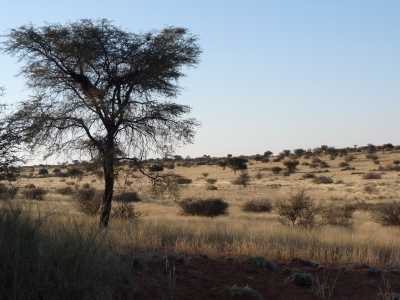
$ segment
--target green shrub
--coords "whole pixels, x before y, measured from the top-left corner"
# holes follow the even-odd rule
[[[228,214],[227,210],[229,205],[224,201],[220,198],[210,198],[206,199],[196,198],[186,198],[178,203],[184,215],[215,217],[222,215],[226,215]]]
[[[272,209],[272,204],[270,200],[266,199],[264,200],[251,200],[247,201],[243,204],[242,209],[245,212],[270,212]]]
[[[27,199],[32,200],[43,200],[45,194],[46,196],[47,192],[45,189],[38,187],[37,188],[27,189],[22,191],[22,195]]]

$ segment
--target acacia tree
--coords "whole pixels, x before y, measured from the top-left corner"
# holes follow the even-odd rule
[[[26,78],[27,85],[33,92],[30,100],[22,102],[17,110],[11,117],[13,123],[24,127],[24,140],[35,149],[44,148],[49,155],[68,149],[87,151],[101,162],[104,173],[105,186],[100,219],[101,225],[108,226],[114,187],[114,173],[117,162],[127,160],[133,161],[145,175],[151,179],[153,188],[168,186],[176,178],[158,174],[148,174],[140,162],[152,151],[160,153],[173,153],[176,146],[192,142],[194,135],[194,127],[198,125],[197,120],[183,117],[192,109],[188,106],[169,101],[179,95],[181,88],[177,81],[184,76],[182,69],[198,65],[201,50],[198,44],[198,38],[190,33],[187,29],[178,27],[167,27],[162,30],[136,34],[122,30],[107,20],[91,20],[85,19],[66,24],[54,24],[38,27],[31,24],[10,30],[5,36],[2,49],[4,53],[19,57],[19,61],[24,63],[19,74]]]

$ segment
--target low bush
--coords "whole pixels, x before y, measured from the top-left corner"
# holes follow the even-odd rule
[[[259,171],[254,175],[254,178],[259,180],[263,178],[263,174]]]
[[[400,226],[400,202],[396,201],[394,202],[389,203],[385,203],[378,205],[374,206],[371,210],[372,219],[376,222],[383,226]]]
[[[368,180],[375,179],[379,179],[381,178],[381,174],[377,173],[374,173],[371,172],[363,174],[362,178]]]
[[[119,194],[117,194],[113,196],[113,200],[119,202],[123,202],[127,203],[132,202],[141,202],[142,200],[139,196],[137,192],[133,191],[129,191],[131,192],[126,192]]]
[[[344,156],[346,157],[344,158],[346,162],[350,162],[354,160],[356,157],[353,155],[346,155],[348,156]]]
[[[83,213],[87,215],[91,215],[92,216],[97,214],[100,208],[102,200],[102,193],[97,190],[93,188],[88,188],[90,189],[81,189],[77,191],[76,196],[76,202],[78,210]]]
[[[325,176],[318,176],[313,179],[313,182],[317,184],[332,184],[333,182],[334,181],[330,178]]]
[[[343,206],[331,206],[327,208],[325,212],[325,216],[326,224],[332,226],[337,226],[350,228],[353,224],[352,220],[353,218],[353,213],[354,213],[356,209],[354,206],[350,205],[345,205]]]
[[[271,170],[273,174],[279,174],[283,169],[280,167],[272,167]]]
[[[267,157],[265,157],[261,159],[261,162],[264,163],[268,163],[269,162],[269,158]]]
[[[342,168],[350,166],[349,165],[349,163],[345,161],[343,162],[341,162],[337,165]]]
[[[136,211],[135,206],[131,203],[125,202],[122,202],[115,204],[112,209],[112,213],[111,216],[116,219],[123,220],[138,221],[143,217],[147,215],[147,213],[139,212],[141,211]]]
[[[177,184],[190,184],[192,183],[192,179],[186,178],[182,176],[177,179]]]
[[[323,161],[322,160],[319,164],[319,167],[322,168],[330,168],[330,165]]]
[[[38,187],[37,188],[27,189],[22,191],[22,195],[27,199],[32,200],[43,200],[45,194],[46,196],[47,192],[45,189]]]
[[[56,191],[58,194],[65,195],[72,195],[74,192],[74,190],[69,186],[65,187],[62,187],[57,189]]]
[[[302,178],[307,179],[315,178],[315,174],[309,173],[305,173],[307,174],[304,174],[303,173]]]
[[[206,181],[207,183],[212,185],[216,183],[217,181],[217,179],[208,178],[210,179],[206,179]]]
[[[247,212],[270,212],[272,209],[272,204],[270,200],[266,199],[264,200],[250,200],[245,202],[242,207],[242,211]]]
[[[245,172],[241,172],[238,177],[234,180],[233,179],[232,184],[237,185],[241,185],[245,188],[247,186],[251,179],[247,171],[243,171]]]
[[[228,211],[228,203],[224,201],[220,198],[210,198],[206,199],[196,198],[186,198],[179,202],[178,203],[184,215],[200,216],[211,217],[216,217],[222,215],[228,215],[227,209]]]

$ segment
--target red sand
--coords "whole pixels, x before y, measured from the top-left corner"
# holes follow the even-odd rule
[[[265,299],[348,299],[377,299],[377,295],[382,292],[389,292],[400,293],[400,274],[388,271],[384,277],[380,274],[370,274],[367,267],[354,266],[345,271],[339,271],[340,267],[332,266],[326,269],[306,266],[301,262],[276,263],[280,271],[264,270],[263,268],[246,264],[237,260],[217,260],[201,257],[189,257],[191,264],[187,266],[181,262],[170,262],[163,264],[150,264],[150,268],[146,271],[134,270],[134,276],[138,282],[140,287],[134,299],[176,299],[180,300],[189,299],[232,299],[225,286],[251,287]],[[321,285],[324,281],[331,289],[325,289],[325,295],[318,295],[310,288],[289,280],[289,274],[282,274],[281,270],[287,267],[296,268],[313,275]],[[234,299],[256,299],[248,296],[235,296]],[[333,290],[330,298],[328,294]]]

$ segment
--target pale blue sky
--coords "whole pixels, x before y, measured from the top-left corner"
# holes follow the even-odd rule
[[[276,154],[284,149],[312,148],[325,144],[338,147],[358,145],[391,143],[400,145],[400,1],[232,1],[203,0],[157,1],[150,0],[142,1],[96,1],[2,0],[0,16],[0,32],[32,22],[37,25],[56,22],[63,23],[83,18],[106,18],[114,21],[115,25],[134,32],[160,29],[166,26],[179,26],[188,28],[199,37],[203,51],[202,60],[198,68],[190,70],[180,84],[186,89],[176,101],[193,107],[191,116],[196,118],[203,124],[197,130],[194,144],[177,150],[178,155],[196,157],[205,154],[213,156],[240,155],[249,155],[271,150]],[[11,102],[26,99],[30,91],[24,90],[23,79],[14,77],[20,67],[15,58],[0,55],[1,78],[0,85],[7,88],[5,100]]]

